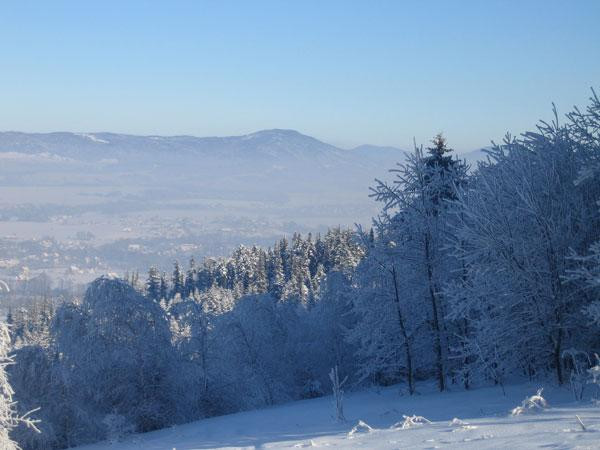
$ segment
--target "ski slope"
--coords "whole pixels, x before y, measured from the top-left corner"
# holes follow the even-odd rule
[[[499,387],[483,388],[466,392],[459,390],[439,394],[429,387],[422,387],[420,395],[409,397],[395,387],[348,394],[344,404],[346,423],[336,423],[333,419],[334,414],[331,397],[299,401],[262,410],[250,411],[213,418],[150,433],[128,436],[118,442],[106,442],[80,447],[80,450],[139,450],[158,450],[291,448],[321,447],[326,448],[358,448],[405,449],[462,448],[471,449],[500,448],[513,449],[517,448],[600,449],[600,407],[593,401],[574,402],[568,388],[545,387],[543,395],[549,405],[545,408],[514,417],[509,412],[521,403],[524,398],[535,394],[541,384],[522,384],[506,387],[506,397]],[[422,416],[430,421],[403,428],[404,416]],[[351,431],[361,421],[368,426],[358,426],[355,432]],[[586,430],[577,422],[576,414],[580,418]]]

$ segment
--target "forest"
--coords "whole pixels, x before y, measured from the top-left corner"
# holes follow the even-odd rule
[[[241,246],[228,257],[176,263],[168,275],[151,266],[147,274],[129,273],[120,278],[105,276],[91,282],[83,298],[58,304],[42,303],[27,311],[11,311],[0,333],[0,440],[6,448],[61,449],[135,432],[144,432],[203,418],[331,394],[331,369],[348,378],[347,388],[399,385],[406,396],[418,393],[420,381],[434,381],[439,391],[472,389],[492,385],[502,387],[517,380],[544,380],[567,386],[578,399],[588,384],[588,370],[600,362],[600,164],[600,99],[593,91],[587,106],[538,124],[533,131],[506,138],[486,150],[486,159],[472,168],[455,156],[441,133],[391,169],[393,182],[374,181],[370,196],[381,208],[371,227],[333,228],[321,235],[299,235],[281,239],[268,248]]]

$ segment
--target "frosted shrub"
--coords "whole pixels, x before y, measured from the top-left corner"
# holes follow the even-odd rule
[[[449,426],[454,427],[459,427],[467,425],[469,423],[455,417],[452,420],[449,424]]]
[[[353,438],[354,434],[361,433],[371,433],[373,430],[374,432],[373,428],[363,421],[359,420],[357,424],[352,428],[348,434],[348,438]]]
[[[432,422],[422,416],[415,415],[409,416],[403,415],[404,420],[393,425],[392,428],[408,429],[413,428],[417,426],[421,426],[425,424],[429,424]]]
[[[542,396],[543,388],[540,388],[534,396],[528,397],[524,399],[521,405],[515,408],[511,412],[511,416],[518,416],[526,413],[539,411],[548,407],[546,400]]]

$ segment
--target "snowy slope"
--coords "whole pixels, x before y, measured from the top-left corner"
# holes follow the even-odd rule
[[[538,412],[512,417],[509,410],[519,405],[524,398],[535,393],[539,385],[526,384],[507,387],[505,397],[499,387],[440,394],[433,392],[412,397],[401,395],[398,387],[348,394],[345,404],[347,423],[337,425],[332,418],[332,397],[295,402],[267,409],[212,418],[147,434],[130,436],[119,442],[93,444],[79,449],[92,450],[110,449],[129,450],[138,449],[157,450],[161,449],[268,448],[334,447],[341,448],[512,448],[600,448],[600,408],[590,402],[574,403],[568,390],[547,387],[544,393],[549,407]],[[404,429],[393,425],[403,421],[403,416],[421,415],[433,422]],[[361,420],[373,430],[351,434],[351,430]],[[580,417],[587,430],[583,432],[574,415]]]

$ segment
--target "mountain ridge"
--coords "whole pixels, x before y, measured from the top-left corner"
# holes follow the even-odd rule
[[[31,133],[15,131],[0,132],[0,154],[5,161],[18,159],[50,164],[62,161],[72,163],[81,162],[85,163],[138,161],[142,164],[149,159],[154,163],[171,165],[176,161],[200,161],[204,164],[264,164],[288,167],[296,165],[326,169],[335,165],[358,168],[364,165],[389,169],[405,159],[408,151],[395,147],[365,144],[350,148],[341,148],[295,130],[275,128],[240,135],[199,137],[190,135],[140,135],[106,132],[65,132]],[[479,158],[480,150],[456,156],[474,161]]]
[[[175,145],[180,149],[187,149],[191,146],[201,148],[207,145],[226,145],[252,143],[261,145],[270,144],[300,144],[316,146],[333,151],[351,151],[368,148],[373,149],[381,149],[403,151],[398,148],[388,146],[384,147],[369,145],[363,145],[348,149],[337,147],[312,136],[301,133],[296,130],[275,128],[261,130],[247,134],[222,136],[166,135],[140,135],[124,133],[103,132],[75,132],[61,131],[42,133],[35,133],[16,131],[0,131],[0,152],[13,151],[35,152],[40,151],[47,151],[54,147],[59,150],[58,146],[69,147],[76,144],[82,147],[86,146],[123,146],[126,142],[140,144],[153,144],[157,147],[170,147]],[[127,145],[122,149],[127,151]]]

